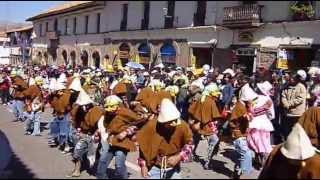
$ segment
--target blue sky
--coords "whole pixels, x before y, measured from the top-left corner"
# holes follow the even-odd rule
[[[0,21],[22,22],[26,22],[24,21],[29,17],[33,16],[47,9],[57,5],[63,3],[63,1],[0,1]]]

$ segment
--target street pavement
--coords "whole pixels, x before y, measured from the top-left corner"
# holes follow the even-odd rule
[[[0,106],[0,139],[7,138],[10,143],[2,143],[5,141],[0,141],[0,160],[4,157],[11,158],[4,174],[0,174],[0,178],[66,178],[66,175],[69,174],[73,167],[71,154],[63,154],[56,148],[49,147],[47,143],[48,133],[47,129],[43,128],[42,136],[30,136],[24,135],[24,123],[18,122],[12,122],[13,116],[5,106]],[[197,149],[197,153],[199,156],[199,162],[191,162],[182,164],[182,179],[230,179],[232,176],[234,164],[234,150],[232,146],[221,142],[219,153],[213,157],[211,170],[204,170],[201,164],[202,163],[206,153],[206,141],[201,141]],[[136,162],[138,155],[135,151],[135,153],[129,153],[126,162],[128,169],[130,179],[143,179],[140,175],[140,170]],[[51,109],[47,109],[42,115],[42,127],[45,127],[51,118]],[[83,169],[80,179],[94,179],[95,176]],[[245,178],[255,179],[258,177],[259,172],[255,170]],[[107,170],[112,174],[114,170],[114,160]],[[1,168],[3,166],[5,161],[1,161],[0,166]],[[2,149],[8,149],[5,151]]]

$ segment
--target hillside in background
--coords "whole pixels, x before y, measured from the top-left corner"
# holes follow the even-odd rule
[[[0,21],[0,32],[1,32],[11,29],[20,28],[31,24],[33,23],[18,23],[7,21]]]

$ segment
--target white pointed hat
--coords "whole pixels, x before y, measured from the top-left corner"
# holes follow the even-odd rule
[[[61,82],[57,82],[56,86],[55,87],[56,92],[57,91],[61,90],[66,89],[65,85]]]
[[[255,93],[253,89],[250,87],[248,83],[242,87],[240,91],[240,100],[243,101],[249,101],[254,99],[258,97],[257,93]]]
[[[80,91],[82,88],[81,83],[79,78],[74,78],[72,82],[69,87],[69,89],[75,90],[76,91]]]
[[[180,118],[180,113],[176,107],[171,100],[170,100],[166,98],[161,101],[160,110],[158,118],[158,122],[161,123],[163,123],[175,120],[176,119]]]
[[[89,103],[94,103],[93,101],[86,92],[82,89],[81,89],[78,97],[75,103],[81,106],[84,105],[91,104]]]
[[[229,68],[227,69],[223,72],[223,74],[227,74],[228,72],[233,78],[235,74],[233,70]]]
[[[292,129],[292,130],[288,136],[287,139],[282,146],[280,150],[282,154],[286,157],[290,159],[299,160],[304,160],[309,158],[315,155],[316,151],[315,147],[313,147],[309,138],[303,128],[299,123],[296,123]]]

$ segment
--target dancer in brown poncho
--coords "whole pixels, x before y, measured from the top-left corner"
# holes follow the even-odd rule
[[[215,147],[219,140],[218,135],[217,137],[218,131],[216,126],[217,120],[221,117],[218,109],[215,102],[220,93],[218,88],[215,84],[211,84],[206,87],[200,100],[192,102],[188,110],[189,114],[189,123],[195,135],[194,140],[196,148],[200,140],[201,136],[203,136],[207,139],[208,143],[208,152],[205,163],[204,168],[208,170],[210,163],[211,159],[214,153]],[[195,147],[193,155],[196,156],[196,149]]]
[[[192,133],[187,123],[180,119],[180,113],[170,99],[163,99],[161,103],[159,115],[157,116],[152,116],[142,129],[137,133],[137,140],[139,144],[140,155],[139,162],[141,169],[142,176],[145,177],[160,179],[161,178],[179,178],[181,169],[180,164],[181,161],[186,161],[191,154],[193,145],[192,144]]]

